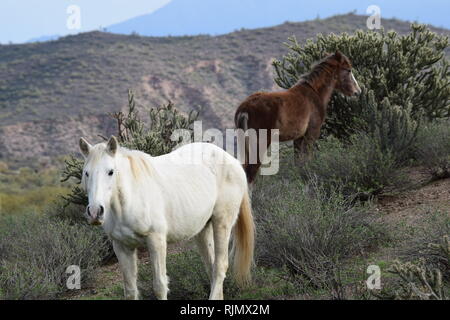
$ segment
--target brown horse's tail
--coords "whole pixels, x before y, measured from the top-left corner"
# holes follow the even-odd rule
[[[248,122],[249,116],[247,112],[238,112],[236,115],[235,122],[236,128],[244,130],[244,132],[248,130]]]
[[[260,166],[260,162],[254,163],[250,163],[250,145],[249,136],[244,136],[244,141],[238,139],[238,144],[241,144],[237,147],[241,150],[242,143],[244,143],[244,159],[243,167],[247,177],[247,183],[252,184],[256,178]],[[248,124],[249,118],[249,114],[246,112],[238,112],[235,116],[235,124],[237,129],[241,129],[245,132],[249,129]],[[258,146],[255,147],[258,148]]]
[[[236,114],[235,119],[235,124],[237,129],[242,129],[245,135],[245,133],[248,129],[248,122],[249,116],[247,112],[240,112]],[[249,141],[248,137],[244,136],[244,162],[243,166],[247,176],[248,178],[248,171],[247,173],[249,161]],[[243,142],[238,140],[238,144]]]
[[[255,229],[251,207],[248,192],[246,191],[241,203],[238,219],[234,229],[233,258],[233,269],[236,282],[243,287],[251,281],[251,270],[253,263],[254,249],[255,233]]]

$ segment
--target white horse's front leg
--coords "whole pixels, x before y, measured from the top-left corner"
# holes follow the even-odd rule
[[[139,299],[139,293],[137,287],[137,258],[136,249],[131,249],[125,246],[121,243],[117,241],[113,241],[113,248],[116,255],[118,259],[120,268],[123,274],[124,284],[124,294],[126,299],[135,300]]]
[[[166,236],[163,234],[153,233],[147,237],[147,243],[150,255],[151,260],[153,265],[153,288],[157,299],[162,300],[167,300],[168,288],[168,283],[169,281],[166,272],[166,261],[167,243]]]

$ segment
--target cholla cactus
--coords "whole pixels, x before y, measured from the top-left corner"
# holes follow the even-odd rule
[[[448,270],[445,266],[448,266],[450,262],[450,245],[449,236],[445,234],[439,243],[431,243],[427,245],[429,249],[436,251],[434,255],[439,257],[439,259],[444,260],[442,265],[437,266],[424,258],[420,258],[418,262],[409,262],[403,263],[399,261],[395,261],[393,266],[387,271],[399,277],[398,285],[392,290],[383,290],[382,294],[371,293],[377,297],[384,299],[409,299],[432,300],[443,300],[447,299],[444,288],[443,276],[442,272]]]
[[[439,253],[440,260],[442,260],[448,264],[446,265],[450,264],[450,240],[448,235],[444,235],[439,244],[431,243],[427,246],[433,250],[437,250],[440,254]]]
[[[65,160],[65,166],[63,170],[62,177],[62,182],[67,181],[71,178],[75,179],[77,185],[73,187],[71,193],[66,196],[61,196],[65,201],[65,208],[71,203],[78,205],[86,205],[88,201],[87,197],[84,191],[78,186],[81,182],[83,165],[83,161],[81,159],[71,156],[69,159]]]
[[[419,129],[420,120],[414,120],[411,115],[412,105],[408,104],[405,108],[396,105],[392,105],[388,98],[384,98],[381,103],[375,103],[375,96],[371,90],[367,96],[368,100],[366,104],[366,111],[362,116],[368,133],[372,135],[378,141],[380,148],[383,152],[395,152],[397,162],[405,160],[405,154],[412,149]]]
[[[198,113],[192,110],[187,116],[180,114],[171,102],[166,105],[159,108],[154,108],[150,109],[149,114],[150,122],[148,126],[142,121],[136,109],[136,104],[134,99],[134,95],[130,89],[128,95],[128,103],[129,109],[126,115],[121,112],[112,115],[117,120],[118,126],[118,136],[123,145],[132,149],[140,150],[155,156],[165,154],[173,150],[181,140],[172,140],[172,135],[175,130],[183,130],[187,133],[191,133],[194,121],[198,118]]]
[[[450,121],[441,121],[423,125],[419,131],[418,135],[416,153],[419,162],[424,165],[435,179],[441,179],[450,178]]]
[[[356,78],[363,88],[361,99],[350,98],[337,94],[332,97],[324,129],[324,134],[332,134],[338,138],[347,137],[355,131],[361,129],[361,125],[369,126],[364,117],[368,105],[361,103],[367,95],[372,94],[378,109],[382,110],[388,103],[382,103],[386,98],[390,105],[405,109],[415,119],[425,116],[429,120],[450,116],[450,65],[445,56],[445,50],[449,47],[448,38],[432,32],[422,25],[412,24],[410,33],[400,37],[396,32],[358,31],[353,35],[346,34],[338,35],[318,35],[316,41],[308,40],[306,44],[302,46],[294,38],[290,38],[288,43],[289,53],[280,60],[273,61],[276,74],[275,82],[282,88],[290,88],[302,74],[307,73],[315,62],[323,58],[327,52],[334,52],[337,48],[347,55],[353,63]]]
[[[448,235],[444,235],[442,240],[440,244],[430,244],[430,247],[439,249],[446,254],[448,260],[449,259],[450,261],[450,240]]]
[[[419,263],[410,263],[412,262],[402,263],[397,260],[389,271],[390,272],[400,277],[401,281],[400,289],[395,291],[394,296],[395,299],[409,299],[432,300],[446,300],[445,294],[443,289],[442,274],[439,269],[431,269],[427,267],[425,262],[422,258]]]

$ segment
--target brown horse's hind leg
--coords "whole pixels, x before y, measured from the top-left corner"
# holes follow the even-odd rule
[[[303,153],[303,149],[304,137],[300,137],[300,138],[293,140],[294,152],[296,158],[300,157],[301,153]]]
[[[311,158],[313,150],[314,142],[319,138],[320,134],[320,127],[319,130],[311,130],[313,129],[308,130],[304,136],[293,141],[294,146],[294,150],[295,160],[297,164],[303,164]]]
[[[257,130],[256,135],[257,139],[256,152],[256,163],[248,163],[254,158],[249,155],[253,149],[249,147],[252,144],[246,144],[246,162],[243,166],[246,173],[247,179],[249,186],[253,186],[257,176],[263,160],[266,155],[266,153],[269,148],[271,144],[271,139],[272,139],[270,131],[266,137],[267,141],[261,148],[260,141],[260,134]]]
[[[247,177],[247,180],[248,184],[253,184],[258,174],[261,163],[257,163],[255,164],[246,164],[244,165],[244,169],[246,173]]]
[[[294,160],[296,164],[301,165],[309,158],[310,151],[309,150],[310,148],[307,141],[306,137],[302,137],[293,141],[294,149]]]

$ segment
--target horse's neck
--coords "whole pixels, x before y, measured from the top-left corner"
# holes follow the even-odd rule
[[[137,199],[141,199],[143,197],[139,197],[138,193],[144,191],[150,195],[154,194],[158,184],[154,181],[158,179],[156,173],[153,169],[152,162],[148,159],[145,160],[149,161],[148,166],[139,172],[133,172],[132,170],[130,161],[126,153],[121,155],[118,165],[121,169],[119,173],[111,201],[113,205],[113,213],[116,219],[122,219],[124,214],[126,214],[125,208],[129,207],[130,203],[134,203],[137,195]],[[146,169],[153,171],[150,173],[145,171]]]
[[[322,107],[326,108],[330,100],[334,90],[337,83],[336,72],[335,70],[331,70],[329,69],[322,69],[319,71],[314,71],[317,73],[313,76],[309,75],[303,80],[301,80],[297,86],[307,86],[310,90],[314,91],[322,103]]]
[[[322,102],[325,107],[327,106],[330,100],[336,85],[337,81],[334,76],[333,74],[328,74],[327,72],[327,74],[320,78],[321,79],[316,79],[310,84],[313,89],[315,90]]]

